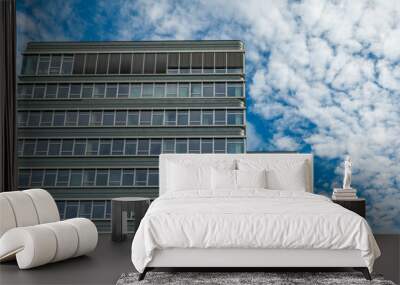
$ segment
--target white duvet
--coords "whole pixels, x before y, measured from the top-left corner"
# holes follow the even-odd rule
[[[325,197],[318,195],[304,192],[261,190],[253,189],[248,191],[240,191],[228,193],[215,197],[215,193],[209,196],[188,191],[177,193],[165,194],[154,201],[141,222],[132,244],[132,261],[137,270],[141,273],[152,258],[155,249],[175,248],[243,248],[338,249],[359,249],[367,266],[371,272],[374,261],[381,254],[367,222],[360,216],[335,204]]]

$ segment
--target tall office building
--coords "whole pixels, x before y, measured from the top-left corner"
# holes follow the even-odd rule
[[[28,44],[23,56],[23,62],[18,84],[18,130],[19,188],[45,188],[56,198],[62,219],[78,216],[92,218],[101,231],[110,231],[110,198],[121,196],[135,196],[156,197],[158,193],[158,154],[163,153],[241,153],[245,151],[245,98],[244,47],[241,41],[154,41],[148,42],[33,42]]]

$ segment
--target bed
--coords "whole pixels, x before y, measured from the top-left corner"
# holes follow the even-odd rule
[[[367,222],[360,216],[334,203],[324,196],[313,194],[313,154],[161,154],[159,167],[160,179],[160,196],[152,204],[142,220],[132,243],[132,261],[136,269],[141,273],[138,279],[143,279],[147,271],[155,268],[212,267],[227,267],[245,270],[244,268],[297,267],[351,267],[362,271],[366,278],[370,280],[374,261],[381,254]]]

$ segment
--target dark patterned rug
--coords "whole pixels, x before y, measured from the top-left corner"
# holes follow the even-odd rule
[[[372,274],[373,280],[371,281],[366,280],[360,272],[320,272],[316,273],[310,272],[148,272],[144,280],[138,282],[138,273],[134,273],[122,274],[116,285],[131,285],[138,284],[142,285],[149,284],[155,284],[159,285],[166,284],[178,285],[191,284],[214,284],[212,285],[250,284],[297,285],[297,284],[351,285],[365,284],[372,285],[396,285],[392,281],[384,280],[382,276]]]

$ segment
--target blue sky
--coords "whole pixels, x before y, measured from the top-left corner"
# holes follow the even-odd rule
[[[358,189],[359,195],[367,198],[368,208],[368,219],[376,233],[400,233],[400,227],[400,49],[400,1],[324,1],[320,0],[298,1],[217,0],[213,1],[183,1],[151,0],[135,1],[55,0],[49,1],[17,0],[17,12],[18,52],[22,51],[27,41],[45,41],[68,40],[78,41],[109,40],[209,39],[241,39],[246,45],[248,150],[294,150],[315,153],[316,193],[331,193],[332,186],[340,186],[342,174],[342,160],[347,153],[352,156],[354,168],[354,186]]]

